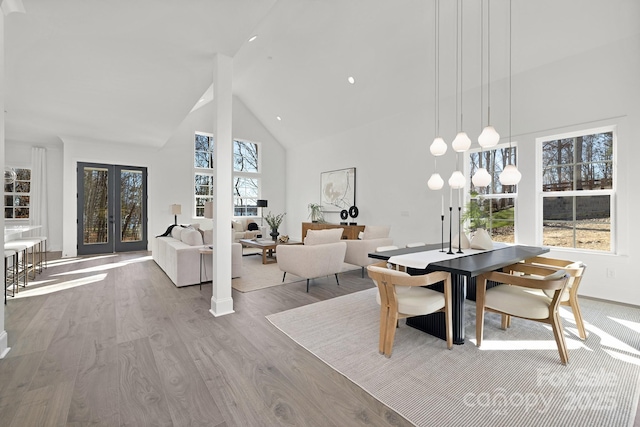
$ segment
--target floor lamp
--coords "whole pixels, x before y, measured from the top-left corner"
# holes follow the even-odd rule
[[[174,216],[174,224],[177,225],[177,215],[180,215],[181,213],[181,205],[179,204],[174,204],[172,205],[171,206],[171,211]]]
[[[261,221],[261,227],[263,224],[263,208],[267,207],[268,205],[268,201],[263,199],[258,199],[257,202],[257,207],[261,208],[260,209]]]

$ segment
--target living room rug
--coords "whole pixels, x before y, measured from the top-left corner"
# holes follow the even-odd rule
[[[500,316],[487,313],[482,349],[475,346],[475,303],[468,301],[465,305],[466,343],[447,351],[446,342],[407,326],[402,321],[396,334],[392,357],[388,359],[378,353],[379,309],[375,297],[378,290],[374,288],[267,316],[269,321],[292,339],[382,402],[418,426],[540,426],[630,426],[634,423],[640,387],[640,309],[587,299],[580,300],[588,336],[586,341],[580,341],[570,310],[561,309],[570,363],[562,366],[550,326],[513,317],[511,329],[500,330]]]
[[[259,253],[249,255],[248,252],[243,252],[248,256],[243,256],[242,277],[232,279],[232,288],[242,292],[248,292],[289,283],[303,281],[307,280],[288,272],[283,283],[283,273],[279,268],[277,263],[266,264],[262,264],[261,249]],[[344,263],[342,272],[360,269],[359,267]],[[335,278],[332,276],[326,279],[335,283]],[[324,280],[322,279],[313,279],[316,280]],[[252,248],[245,248],[245,250]]]

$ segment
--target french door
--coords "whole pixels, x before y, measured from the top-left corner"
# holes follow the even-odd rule
[[[147,250],[147,172],[145,167],[136,167],[78,162],[77,182],[78,194],[77,208],[78,228],[77,250],[79,255]]]

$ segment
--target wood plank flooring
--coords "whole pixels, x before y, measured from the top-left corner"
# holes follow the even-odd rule
[[[360,270],[342,273],[338,287],[332,277],[314,280],[307,295],[304,281],[246,293],[233,292],[235,314],[215,318],[210,313],[211,284],[177,289],[146,252],[52,260],[49,267],[25,290],[9,300],[5,310],[5,322],[11,350],[5,359],[0,360],[0,424],[4,426],[220,426],[406,426],[411,424],[289,339],[266,320],[266,315],[373,287],[371,280],[360,278]]]

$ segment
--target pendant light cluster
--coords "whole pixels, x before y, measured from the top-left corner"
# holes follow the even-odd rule
[[[462,56],[463,15],[461,7],[461,0],[457,0],[456,47],[456,123],[458,124],[458,108],[460,108],[459,123],[456,136],[451,145],[453,150],[457,153],[467,152],[471,145],[471,140],[463,129],[463,115],[458,103],[458,98],[462,106],[462,95],[464,91],[462,86],[463,66]],[[487,123],[478,137],[478,142],[483,151],[494,147],[500,142],[500,135],[492,125],[490,112],[491,102],[490,97],[491,93],[490,86],[491,79],[490,70],[490,0],[488,0],[487,35]],[[436,103],[435,109],[436,135],[430,147],[431,154],[436,158],[443,155],[447,152],[447,144],[439,134],[439,0],[436,0],[435,5],[436,12],[434,17],[435,25],[435,81]],[[519,183],[521,174],[512,162],[511,131],[511,62],[512,54],[511,41],[512,37],[511,28],[511,0],[509,4],[509,137],[508,164],[500,175],[499,179],[502,185],[515,185]],[[475,187],[484,187],[490,185],[492,178],[485,167],[480,167],[471,179]],[[461,171],[455,170],[447,182],[452,189],[463,189],[467,181]],[[428,181],[428,187],[433,190],[440,190],[445,183],[437,170]],[[481,7],[481,61],[484,61],[484,0]],[[481,63],[481,89],[484,84],[483,77],[484,63]],[[481,98],[481,111],[484,106]]]

